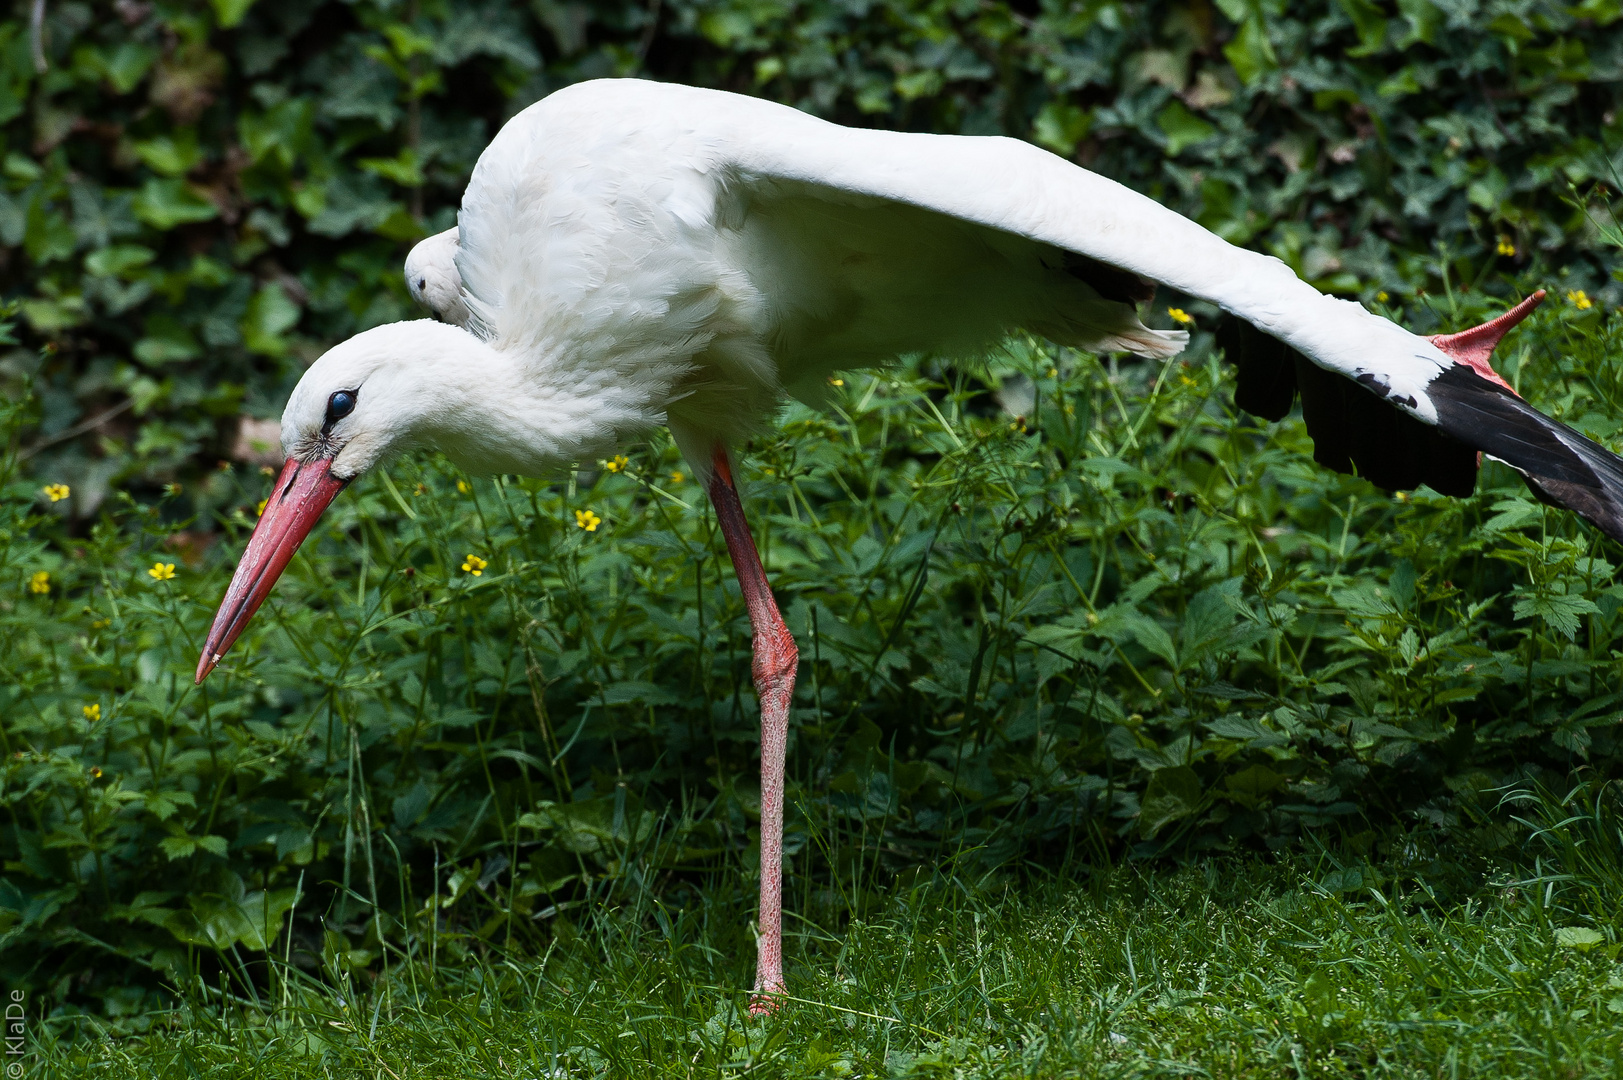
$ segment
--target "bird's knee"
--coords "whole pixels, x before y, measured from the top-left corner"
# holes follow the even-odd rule
[[[787,628],[780,624],[754,636],[754,658],[752,674],[758,690],[792,688],[798,665],[798,648]]]

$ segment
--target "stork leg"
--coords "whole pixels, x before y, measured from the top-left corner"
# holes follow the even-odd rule
[[[798,649],[778,610],[756,548],[749,531],[725,447],[719,445],[714,449],[709,492],[745,601],[752,628],[752,673],[761,713],[760,893],[758,923],[758,970],[751,1012],[770,1012],[775,1006],[770,996],[784,992],[782,972],[782,856],[784,780],[788,719],[798,664]]]

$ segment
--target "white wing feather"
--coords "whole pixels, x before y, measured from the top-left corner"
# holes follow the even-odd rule
[[[1277,259],[1235,247],[1202,227],[1136,192],[1019,140],[844,128],[774,103],[712,90],[634,80],[599,80],[562,89],[510,121],[482,157],[463,205],[460,270],[486,336],[502,336],[527,320],[516,317],[514,289],[579,301],[596,281],[622,282],[639,267],[659,269],[678,260],[661,258],[661,246],[702,251],[713,263],[692,284],[703,290],[705,275],[735,269],[711,241],[730,190],[786,182],[910,206],[1089,257],[1208,300],[1290,344],[1323,367],[1385,387],[1392,402],[1430,422],[1436,419],[1423,389],[1450,361],[1429,342],[1358,306],[1317,292]],[[519,251],[516,238],[535,234],[517,224],[545,206],[546,250]],[[640,239],[616,252],[629,231]]]

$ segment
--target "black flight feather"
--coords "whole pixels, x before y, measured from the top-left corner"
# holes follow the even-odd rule
[[[1438,413],[1438,428],[1517,469],[1540,500],[1579,513],[1615,540],[1623,540],[1623,459],[1576,431],[1540,413],[1511,391],[1479,376],[1468,366],[1458,364],[1444,371],[1426,387]]]
[[[1342,473],[1356,473],[1387,490],[1408,490],[1424,484],[1445,495],[1464,496],[1473,492],[1477,469],[1476,452],[1446,432],[1423,422],[1386,402],[1375,390],[1312,363],[1301,353],[1243,320],[1230,317],[1219,328],[1216,341],[1239,370],[1234,401],[1242,410],[1264,419],[1279,420],[1287,414],[1295,397],[1300,393],[1304,420],[1315,447],[1315,462]]]

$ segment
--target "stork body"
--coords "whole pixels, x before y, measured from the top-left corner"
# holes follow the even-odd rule
[[[750,611],[762,721],[762,846],[758,994],[781,992],[780,874],[784,747],[797,658],[748,533],[727,450],[766,424],[786,392],[814,399],[830,373],[918,351],[973,352],[1020,328],[1078,348],[1170,357],[1184,346],[1185,334],[1145,328],[1135,310],[1160,282],[1219,305],[1239,320],[1225,343],[1241,369],[1237,401],[1276,419],[1299,393],[1320,460],[1397,487],[1429,483],[1442,492],[1469,492],[1479,450],[1512,464],[1543,497],[1581,512],[1614,537],[1623,537],[1623,460],[1529,407],[1494,376],[1486,355],[1538,297],[1494,323],[1453,337],[1421,338],[1353,303],[1319,294],[1276,259],[1237,248],[1150,199],[1017,140],[845,129],[759,99],[678,86],[608,79],[562,89],[513,118],[478,160],[455,229],[422,242],[408,260],[408,285],[452,325],[423,321],[375,327],[331,349],[305,373],[283,416],[287,463],[205,644],[198,680],[221,659],[325,506],[346,483],[391,453],[413,447],[438,448],[469,471],[545,475],[666,427],[708,487]]]

